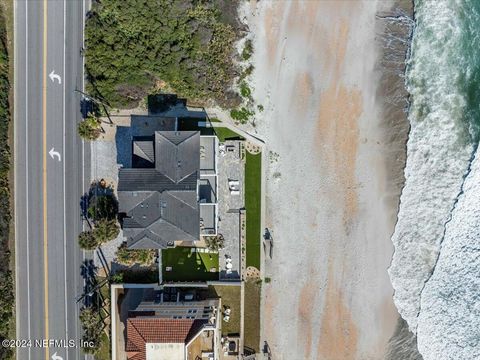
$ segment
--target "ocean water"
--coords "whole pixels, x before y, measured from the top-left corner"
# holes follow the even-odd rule
[[[480,122],[480,0],[421,0],[415,2],[416,25],[407,72],[407,87],[411,97],[409,116],[411,127],[407,147],[406,182],[402,192],[397,224],[392,239],[395,249],[389,272],[395,292],[394,299],[401,315],[406,320],[411,331],[417,334],[418,347],[425,360],[434,359],[479,359],[480,299],[479,266],[480,252],[480,165],[476,159]]]

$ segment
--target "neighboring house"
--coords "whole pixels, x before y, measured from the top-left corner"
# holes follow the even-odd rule
[[[119,209],[122,219],[122,226],[128,249],[162,249],[174,246],[178,243],[194,244],[202,234],[216,234],[217,222],[216,190],[217,138],[213,136],[201,136],[200,131],[182,131],[179,127],[179,119],[154,116],[132,116],[132,156],[130,168],[121,168],[119,172],[118,193]]]
[[[126,325],[126,352],[128,360],[179,360],[218,359],[219,333],[220,299],[210,299],[199,301],[171,301],[164,302],[162,297],[153,301],[144,301],[133,311],[129,313]]]

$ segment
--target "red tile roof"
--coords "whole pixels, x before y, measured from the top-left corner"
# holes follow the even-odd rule
[[[153,318],[129,318],[127,321],[127,342],[126,346],[127,358],[130,360],[145,360],[146,356],[146,343],[185,343],[189,334],[197,321],[189,319],[175,319]]]

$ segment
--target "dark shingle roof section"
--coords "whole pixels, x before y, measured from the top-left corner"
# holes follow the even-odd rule
[[[152,136],[155,131],[173,131],[177,130],[177,119],[173,117],[153,116],[143,115],[131,115],[131,124],[132,134],[134,137],[143,136]]]
[[[131,168],[121,168],[119,172],[118,195],[120,212],[124,214],[123,225],[124,234],[127,238],[127,248],[166,248],[176,241],[194,241],[199,239],[200,233],[200,215],[197,191],[197,184],[200,174],[200,133],[196,131],[170,131],[176,129],[176,119],[146,116],[132,116],[132,144],[133,156],[136,161],[137,167]]]
[[[155,132],[155,154],[156,160],[155,165],[157,170],[175,182],[180,181],[194,172],[199,170],[200,166],[200,132],[196,131],[163,131],[161,132]]]
[[[118,191],[156,191],[161,192],[167,190],[196,190],[199,174],[196,172],[187,177],[180,182],[176,183],[153,168],[121,168],[119,171],[119,176]]]
[[[155,155],[153,143],[152,141],[134,141],[133,144],[133,154],[151,163],[155,163]]]

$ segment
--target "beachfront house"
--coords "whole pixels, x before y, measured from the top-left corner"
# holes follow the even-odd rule
[[[172,117],[146,116],[132,115],[130,132],[131,148],[131,162],[119,170],[118,192],[119,210],[124,235],[127,239],[127,248],[132,249],[163,249],[180,245],[194,245],[201,235],[215,235],[217,230],[216,181],[216,160],[217,138],[213,136],[204,136],[197,130],[181,130],[182,125],[187,121]]]

